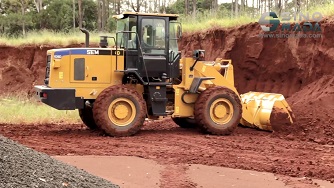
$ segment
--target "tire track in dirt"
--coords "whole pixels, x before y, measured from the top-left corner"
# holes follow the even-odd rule
[[[188,166],[180,164],[168,164],[170,165],[166,165],[164,170],[159,174],[161,174],[160,187],[163,188],[175,187],[182,188],[192,188],[197,186],[197,184],[191,181],[187,176],[186,170],[187,171],[188,170]]]

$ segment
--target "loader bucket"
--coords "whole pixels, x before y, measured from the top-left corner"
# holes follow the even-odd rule
[[[278,131],[283,130],[294,123],[294,116],[290,107],[282,94],[271,93],[255,92],[248,92],[240,95],[241,98],[243,111],[242,116],[240,123],[245,126],[259,129],[269,131]]]

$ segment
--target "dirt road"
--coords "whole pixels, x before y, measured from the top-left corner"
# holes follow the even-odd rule
[[[236,169],[203,165],[191,164],[165,165],[161,165],[152,160],[135,157],[113,156],[54,156],[54,158],[84,170],[92,174],[116,183],[123,188],[140,188],[147,187],[151,188],[178,187],[218,188],[224,187],[245,188],[255,188],[259,187],[282,188],[282,187],[287,188],[297,187],[302,188],[311,188],[315,187],[330,188],[334,185],[327,181],[304,178],[292,178],[287,176],[277,175],[270,173]]]
[[[141,131],[136,135],[132,137],[116,138],[105,136],[99,132],[88,130],[82,125],[0,125],[0,133],[11,139],[16,140],[23,144],[50,155],[90,155],[123,156],[135,156],[156,161],[159,165],[198,164],[209,165],[274,173],[280,175],[285,175],[293,177],[305,177],[326,180],[334,182],[334,147],[331,145],[322,145],[314,142],[297,140],[292,137],[287,137],[281,138],[274,134],[247,128],[239,127],[233,135],[229,136],[219,136],[205,135],[195,130],[185,130],[178,127],[167,119],[157,123],[147,123]]]

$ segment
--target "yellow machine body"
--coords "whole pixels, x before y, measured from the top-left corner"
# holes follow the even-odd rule
[[[122,83],[123,72],[118,72],[115,70],[124,70],[124,54],[122,49],[118,49],[106,48],[102,51],[110,51],[112,55],[87,55],[87,51],[95,52],[102,49],[94,48],[87,48],[84,53],[76,54],[69,54],[73,51],[84,51],[80,48],[76,49],[75,48],[67,49],[62,50],[66,52],[70,51],[68,55],[58,55],[58,53],[63,51],[55,50],[50,50],[46,53],[50,58],[50,71],[48,87],[53,88],[76,88],[76,97],[80,97],[86,99],[96,99],[100,92],[111,85],[116,85]],[[74,80],[76,71],[75,62],[76,59],[84,59],[84,67],[78,67],[80,74],[84,74],[83,79],[78,80]],[[117,65],[116,62],[116,57],[117,59]]]
[[[294,120],[294,116],[290,107],[282,94],[271,93],[257,92],[249,92],[241,95],[243,109],[243,113],[242,118],[240,122],[245,126],[254,127],[264,130],[270,131],[281,128],[281,126],[293,124]]]
[[[294,116],[289,105],[282,94],[259,92],[250,92],[240,95],[234,85],[234,75],[232,61],[230,60],[217,58],[214,62],[198,62],[194,68],[193,72],[190,71],[190,67],[194,64],[193,58],[185,58],[180,61],[182,67],[182,82],[178,85],[174,85],[175,93],[175,110],[172,117],[189,117],[194,115],[194,102],[197,100],[198,94],[185,94],[190,88],[194,78],[206,78],[211,77],[215,79],[203,81],[198,90],[203,92],[206,88],[216,86],[223,86],[232,90],[239,95],[242,103],[242,118],[240,121],[241,124],[248,127],[257,128],[262,130],[273,131],[273,126],[277,129],[284,125],[291,125],[294,121]],[[182,95],[184,95],[184,99],[182,99]],[[188,102],[186,104],[182,101]]]
[[[120,40],[116,40],[116,44],[123,47],[111,48],[106,45],[103,37],[100,42],[100,48],[90,48],[88,44],[83,48],[73,48],[55,49],[47,51],[47,63],[45,85],[35,86],[37,97],[46,104],[60,110],[70,110],[79,109],[80,117],[88,127],[102,127],[112,135],[130,135],[135,133],[145,117],[171,116],[173,120],[183,120],[189,118],[193,119],[202,115],[205,120],[202,124],[203,128],[210,129],[212,133],[229,134],[240,120],[241,125],[270,131],[285,125],[292,125],[294,118],[292,112],[283,95],[273,93],[251,92],[240,95],[235,86],[232,60],[218,58],[213,61],[202,61],[204,54],[204,50],[194,50],[194,57],[185,57],[181,58],[181,54],[178,50],[176,41],[181,34],[179,24],[175,22],[177,15],[146,14],[129,13],[119,16],[118,26],[121,31],[119,35]],[[204,107],[211,111],[206,115],[207,111],[200,107],[201,115],[196,109],[194,104],[198,101],[206,102],[201,94],[206,92],[216,94],[218,102],[214,103],[215,97]],[[221,116],[231,117],[234,123],[218,123],[225,121],[206,118],[216,113],[217,119]],[[161,31],[155,33],[151,26],[139,29],[142,24],[152,24]],[[158,42],[170,40],[166,44],[174,44],[164,48],[160,47]],[[125,47],[128,43],[139,47],[132,51]],[[141,44],[140,40],[150,43],[156,47],[146,47]],[[135,32],[134,38],[124,37],[126,33]],[[119,98],[113,99],[111,95],[116,95],[121,93]],[[124,127],[129,127],[128,132],[124,132]],[[152,37],[145,38],[148,32]],[[141,116],[130,114],[132,111]],[[99,126],[94,123],[97,118]],[[153,51],[144,52],[149,48]],[[141,32],[147,32],[144,36]],[[93,112],[97,116],[93,118]],[[131,117],[125,121],[127,116]],[[95,111],[92,109],[95,104]],[[132,19],[138,17],[141,19]]]
[[[234,74],[232,62],[231,60],[217,58],[215,61],[198,61],[194,67],[193,71],[190,71],[190,67],[194,64],[194,58],[181,58],[180,63],[182,81],[180,84],[172,86],[175,91],[174,96],[175,102],[172,117],[194,117],[194,103],[197,99],[199,93],[188,93],[195,78],[211,78],[213,79],[203,80],[198,88],[198,92],[204,91],[206,88],[216,86],[223,86],[232,90],[239,95],[242,102],[242,118],[239,122],[245,126],[271,131],[273,130],[272,121],[278,121],[283,124],[292,124],[294,118],[291,110],[283,95],[274,93],[250,92],[240,95],[234,85]],[[124,73],[119,71],[124,70],[124,58],[122,50],[107,48],[106,50],[110,50],[113,55],[101,55],[95,56],[78,54],[63,56],[57,59],[50,57],[50,64],[49,87],[54,88],[76,88],[75,96],[86,99],[95,99],[103,90],[111,85],[115,85],[120,84]],[[84,79],[80,80],[74,80],[75,59],[81,58],[85,58],[84,75]],[[278,113],[286,115],[284,119],[278,120],[273,117]],[[49,50],[47,54],[51,57],[57,57],[54,50]],[[134,86],[139,92],[143,92],[143,86],[139,84]],[[72,50],[80,50],[78,49],[71,49]],[[93,48],[90,50],[97,50]],[[117,57],[117,64],[115,63]]]
[[[180,60],[182,72],[182,82],[178,85],[174,85],[173,87],[175,90],[175,108],[174,113],[171,117],[192,117],[194,114],[194,103],[197,99],[199,93],[188,93],[195,79],[202,78],[212,78],[207,80],[203,80],[198,88],[198,91],[204,91],[206,88],[216,86],[223,86],[233,90],[237,95],[238,93],[234,85],[233,70],[233,66],[230,60],[219,59],[219,58],[214,61],[201,61],[197,62],[192,72],[190,68],[194,63],[194,58],[184,58]],[[222,76],[221,71],[224,71]],[[228,63],[225,66],[224,63]]]

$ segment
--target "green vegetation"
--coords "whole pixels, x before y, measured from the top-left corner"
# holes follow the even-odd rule
[[[81,121],[77,110],[73,111],[62,111],[54,109],[44,104],[40,103],[33,99],[30,99],[23,95],[18,96],[20,97],[4,96],[0,97],[0,123],[9,124],[45,124],[68,123],[70,124],[75,123],[81,123]]]
[[[41,30],[39,31],[32,31],[27,33],[25,37],[21,36],[22,37],[12,37],[8,35],[3,34],[1,35],[0,33],[0,45],[5,45],[18,46],[22,44],[25,44],[30,45],[28,44],[40,45],[44,44],[51,45],[66,45],[84,43],[85,41],[85,34],[80,31],[75,31],[67,33],[48,30]],[[91,32],[90,35],[90,43],[98,43],[99,41],[99,36],[103,35],[114,36],[116,35],[114,34],[98,32]],[[111,39],[110,41],[111,45],[113,44]]]
[[[334,4],[327,0],[313,1],[304,0],[282,1],[267,0],[259,1],[234,0],[228,3],[223,3],[219,4],[217,0],[178,0],[174,1],[166,0],[151,0],[153,1],[140,0],[132,1],[128,0],[103,2],[102,0],[24,0],[0,0],[0,45],[8,45],[35,44],[39,45],[43,44],[66,45],[77,43],[83,43],[85,39],[84,34],[79,31],[80,26],[89,30],[91,34],[90,41],[97,44],[99,40],[99,35],[106,34],[115,33],[116,24],[111,15],[119,14],[124,11],[157,12],[164,12],[168,13],[179,14],[184,32],[200,31],[215,27],[221,27],[228,28],[258,21],[261,13],[271,11],[278,13],[283,12],[288,12],[292,13],[300,11],[303,13],[310,12],[319,12],[326,16],[334,15]]]
[[[209,11],[199,12],[197,13],[196,17],[189,15],[187,16],[181,15],[180,18],[184,32],[201,31],[206,30],[209,28],[228,28],[242,25],[258,21],[261,15],[257,13],[253,14],[250,13],[248,16],[243,14],[237,17],[233,17],[227,12],[225,8],[222,9],[226,11],[221,11],[221,14],[213,13]],[[313,12],[319,12],[325,17],[334,16],[334,4],[327,4],[325,7],[324,5],[318,6],[313,6],[306,10],[300,11],[305,14],[308,12],[311,20]],[[291,10],[290,13],[294,13]],[[290,19],[293,21],[293,18]]]
[[[334,4],[327,4],[329,5],[321,6],[317,6],[311,7],[309,11],[308,12],[312,13],[316,12],[320,12],[323,16],[333,16],[334,14]]]
[[[211,14],[202,14],[202,16],[196,18],[189,16],[180,18],[182,25],[183,32],[184,32],[204,31],[210,28],[214,28],[217,27],[222,28],[226,28],[243,25],[249,23],[258,21],[258,19],[250,18],[252,17],[241,16],[237,18],[228,18],[230,17],[224,18],[217,18],[215,15]]]

